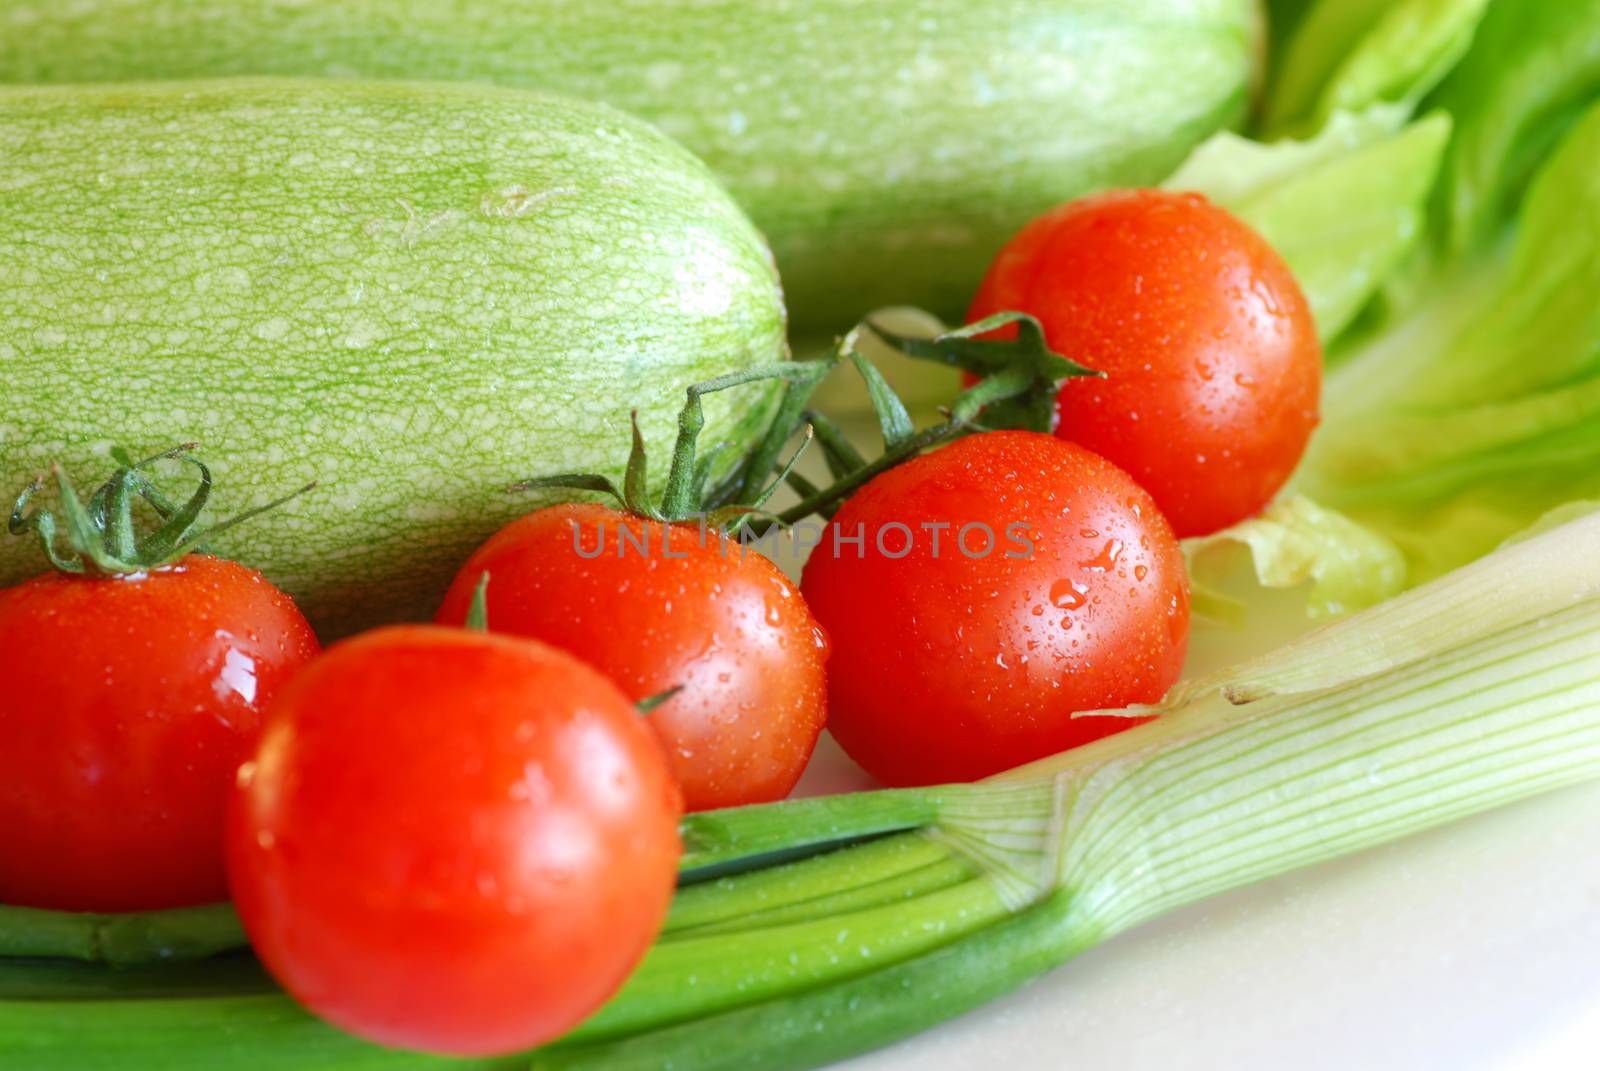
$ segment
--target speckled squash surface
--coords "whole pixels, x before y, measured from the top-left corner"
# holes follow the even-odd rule
[[[914,303],[953,318],[962,314],[992,254],[1034,214],[1095,188],[1157,183],[1201,140],[1245,110],[1260,0],[69,0],[6,0],[0,7],[0,81],[80,81],[260,74],[466,79],[552,90],[616,105],[652,121],[708,161],[774,245],[796,327],[805,332],[843,332],[874,306]]]
[[[315,478],[319,489],[221,539],[219,546],[284,585],[327,636],[386,619],[427,615],[475,542],[538,501],[503,490],[514,478],[580,468],[621,474],[633,405],[664,466],[685,384],[785,356],[782,296],[766,245],[703,164],[651,127],[608,108],[527,92],[461,85],[252,80],[0,91],[0,484],[11,491],[58,457],[82,483],[104,475],[111,445],[143,452],[194,439],[219,476],[218,513],[258,504]],[[709,401],[707,441],[748,441],[764,425],[774,393],[753,388]],[[36,545],[0,537],[0,583],[12,583],[45,567]]]

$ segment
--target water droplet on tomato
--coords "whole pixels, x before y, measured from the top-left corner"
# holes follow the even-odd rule
[[[1052,605],[1060,609],[1075,610],[1085,605],[1088,589],[1077,581],[1069,579],[1060,579],[1052,584],[1049,595]]]
[[[1143,564],[1135,565],[1134,574],[1136,580],[1142,581],[1148,576],[1148,566]]]
[[[1099,572],[1109,572],[1116,567],[1123,551],[1123,544],[1121,540],[1115,539],[1109,539],[1097,556],[1081,563],[1086,568]]]

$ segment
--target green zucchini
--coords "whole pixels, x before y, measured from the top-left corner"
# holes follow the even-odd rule
[[[650,440],[669,443],[685,384],[784,358],[782,295],[763,240],[699,160],[646,124],[606,107],[523,91],[454,84],[250,80],[70,88],[0,88],[0,485],[17,489],[56,457],[82,486],[107,466],[101,455],[118,444],[141,454],[193,439],[217,472],[219,513],[258,504],[315,478],[322,485],[272,516],[229,533],[217,546],[278,580],[328,634],[431,612],[449,577],[475,543],[534,501],[504,491],[510,480],[567,469],[620,473],[632,404]],[[751,442],[777,401],[774,389],[747,387],[736,398],[709,398],[707,442]],[[0,585],[41,570],[45,559],[26,539],[0,538]]]
[[[365,0],[7,0],[0,11],[0,81],[89,81],[254,74],[466,79],[557,91],[613,104],[652,120],[708,162],[773,242],[797,330],[842,332],[873,306],[917,304],[950,318],[962,314],[988,261],[1004,240],[1038,212],[1094,188],[1159,182],[1200,140],[1244,113],[1259,14],[1255,0]]]

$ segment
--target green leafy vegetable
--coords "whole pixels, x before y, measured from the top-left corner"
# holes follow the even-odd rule
[[[1600,94],[1600,2],[1588,0],[1499,0],[1492,4],[1472,48],[1430,101],[1457,117],[1457,133],[1447,170],[1443,199],[1450,242],[1458,252],[1495,238],[1509,216],[1514,216],[1517,198],[1555,146]]]
[[[1524,205],[1509,262],[1490,261],[1477,275],[1441,281],[1430,299],[1433,306],[1397,321],[1385,335],[1342,363],[1327,383],[1324,429],[1313,446],[1300,484],[1307,494],[1394,539],[1406,554],[1416,579],[1427,579],[1484,553],[1569,499],[1600,496],[1600,301],[1600,108],[1589,112],[1538,174]]]
[[[1193,587],[1193,607],[1197,614],[1234,623],[1244,620],[1245,603],[1226,594],[1222,587],[1234,552],[1245,548],[1253,563],[1255,579],[1263,589],[1307,588],[1307,609],[1312,617],[1329,617],[1372,606],[1400,592],[1405,587],[1406,565],[1400,551],[1383,537],[1299,495],[1290,495],[1275,503],[1262,515],[1210,536],[1184,541]]]
[[[1281,61],[1263,118],[1268,134],[1299,133],[1320,128],[1336,112],[1364,109],[1374,104],[1393,103],[1410,108],[1451,71],[1470,45],[1490,0],[1320,0],[1301,16]]]

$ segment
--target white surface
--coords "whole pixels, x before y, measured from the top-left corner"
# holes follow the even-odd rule
[[[1600,1064],[1600,793],[1600,783],[1549,795],[1191,906],[1113,939],[1006,999],[888,1049],[841,1065],[841,1071],[951,1071],[980,1067],[1022,1071],[1068,1068],[1124,1071],[1228,1068],[1232,1071],[1420,1071],[1598,1071]],[[826,737],[803,788],[815,792],[865,787],[862,776]]]

